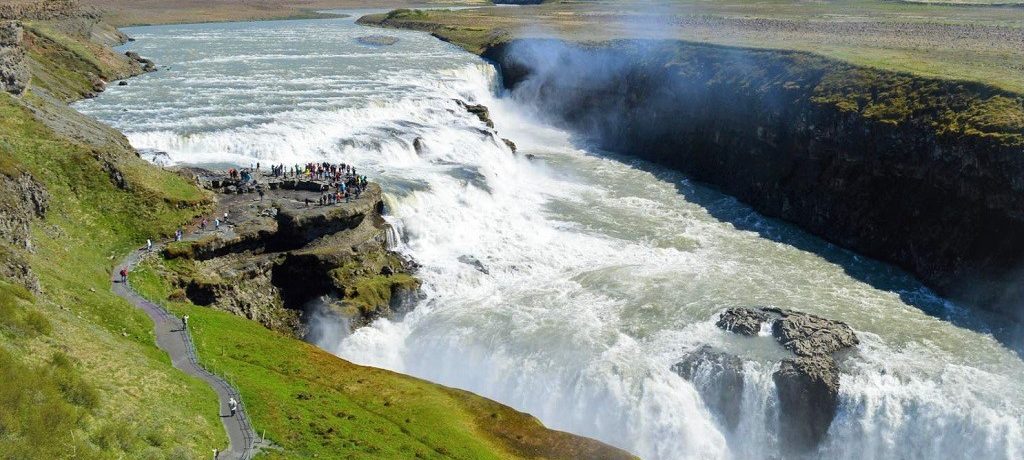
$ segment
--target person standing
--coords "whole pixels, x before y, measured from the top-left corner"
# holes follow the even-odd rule
[[[187,314],[182,317],[182,329],[183,331],[187,330],[189,317]]]
[[[219,230],[220,224],[220,220],[216,218],[215,219],[214,223],[215,227],[215,230]]]
[[[127,281],[128,272],[126,268],[122,268],[119,273],[120,275],[122,285],[123,283],[124,285]]]
[[[153,247],[153,244],[151,239],[147,239],[146,248],[147,252],[151,252]]]
[[[232,396],[229,400],[229,404],[230,414],[232,417],[235,416],[237,409],[237,402]]]

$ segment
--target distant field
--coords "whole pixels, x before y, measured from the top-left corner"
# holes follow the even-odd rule
[[[594,1],[565,1],[536,6],[479,8],[455,11],[436,11],[398,19],[403,23],[423,29],[440,25],[444,34],[472,49],[502,37],[559,37],[581,41],[620,38],[668,38],[735,46],[810,51],[856,64],[937,77],[985,82],[1009,90],[1024,93],[1024,8],[1016,6],[956,6],[873,0],[854,0],[803,2],[782,0],[705,2],[700,0],[656,1],[645,0],[623,1],[598,0]]]
[[[416,1],[400,0],[189,0],[79,0],[84,4],[97,6],[107,12],[108,21],[119,26],[153,24],[254,20],[309,18],[319,17],[317,10],[352,8],[391,8],[432,5],[490,5],[488,0],[420,0]],[[36,0],[12,0],[16,2],[27,2]]]

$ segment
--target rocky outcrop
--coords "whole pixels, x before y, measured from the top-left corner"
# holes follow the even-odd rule
[[[503,81],[515,98],[547,113],[552,121],[570,129],[604,149],[634,155],[686,173],[752,205],[758,212],[790,221],[830,241],[905,268],[947,297],[1024,320],[1024,180],[1024,96],[979,84],[930,79],[853,66],[806,53],[744,49],[670,41],[615,42],[602,45],[571,45],[551,40],[518,40],[494,46],[482,53],[499,67]]]
[[[738,357],[716,349],[705,344],[700,348],[685,355],[681,361],[672,366],[671,370],[694,384],[702,398],[716,416],[731,430],[735,429],[739,422],[744,382],[742,360]]]
[[[494,124],[490,117],[489,109],[486,106],[477,104],[469,104],[460,100],[455,101],[468,112],[476,116],[488,127],[494,129]]]
[[[28,264],[27,255],[33,251],[31,225],[35,220],[44,218],[48,208],[49,196],[46,190],[28,174],[12,171],[10,175],[0,173],[0,279],[16,282],[34,292],[38,292],[40,288],[38,280]],[[9,155],[3,152],[0,145],[0,154]]]
[[[23,35],[23,30],[20,24],[14,21],[0,21],[0,91],[6,92],[17,95],[22,93],[29,82],[30,76],[29,68],[25,60],[25,51],[22,45]]]
[[[811,450],[819,444],[827,432],[838,410],[839,396],[839,369],[832,353],[858,345],[859,340],[851,328],[844,323],[805,313],[770,307],[732,308],[721,313],[717,326],[725,330],[745,335],[756,335],[762,324],[770,322],[773,337],[784,347],[795,354],[796,358],[784,359],[772,377],[776,386],[780,413],[779,435],[787,452],[797,454]],[[705,361],[714,363],[722,359],[703,357]]]
[[[767,313],[759,309],[739,308],[730,308],[721,314],[716,324],[721,329],[743,335],[750,336],[754,336],[758,335],[762,324],[768,321],[770,317]]]
[[[153,72],[157,70],[156,64],[152,60],[145,58],[141,56],[136,52],[132,51],[125,52],[126,57],[139,64],[144,72]]]
[[[354,201],[332,205],[317,205],[324,184],[306,180],[262,178],[259,187],[266,193],[263,200],[256,198],[255,188],[206,171],[196,169],[187,171],[205,185],[222,192],[230,187],[234,192],[220,195],[220,203],[216,218],[223,222],[218,230],[209,228],[190,240],[168,244],[163,251],[164,257],[191,259],[191,273],[176,275],[183,296],[196,304],[224,310],[258,321],[269,328],[301,337],[307,334],[306,321],[313,316],[339,318],[350,328],[361,327],[380,317],[389,317],[404,311],[418,299],[419,283],[411,274],[415,266],[386,248],[387,224],[380,215],[383,210],[382,193],[378,185],[370,184]]]

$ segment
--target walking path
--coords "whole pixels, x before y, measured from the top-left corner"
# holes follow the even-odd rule
[[[138,250],[128,255],[113,271],[113,292],[144,311],[154,322],[158,347],[168,353],[174,366],[188,374],[206,381],[218,394],[221,420],[228,435],[230,444],[227,450],[220,453],[218,459],[237,460],[249,460],[255,452],[256,437],[247,415],[240,394],[225,379],[206,370],[198,362],[194,345],[188,329],[182,327],[182,321],[163,308],[145,299],[130,286],[130,274],[128,283],[121,283],[119,274],[120,268],[134,269],[146,254],[144,250]],[[237,401],[237,410],[234,416],[230,415],[229,401],[232,397]],[[162,245],[154,245],[154,251],[159,251]]]

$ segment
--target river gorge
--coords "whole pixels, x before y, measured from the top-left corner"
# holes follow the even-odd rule
[[[941,298],[902,270],[838,247],[789,224],[765,217],[741,202],[664,167],[596,148],[587,139],[553,126],[543,111],[510,95],[494,65],[420,31],[386,31],[399,41],[389,45],[359,39],[379,32],[343,19],[141,27],[124,29],[135,41],[124,47],[158,63],[159,71],[132,79],[74,107],[121,130],[146,157],[163,164],[206,165],[294,164],[315,161],[352,163],[383,188],[396,250],[418,262],[423,296],[410,312],[349,332],[340,324],[318,324],[337,333],[323,334],[318,346],[356,363],[386,368],[474,392],[535,415],[549,427],[595,438],[649,459],[704,458],[778,458],[786,454],[778,436],[782,418],[772,376],[787,353],[768,333],[746,338],[717,329],[715,322],[725,308],[766,305],[812,313],[850,324],[861,344],[837,356],[841,381],[837,414],[812,456],[822,458],[1022,458],[1024,447],[1024,361],[994,335],[989,317]],[[684,356],[708,343],[743,359],[738,425],[729,426],[702,397],[706,390],[671,370]],[[457,101],[488,106],[498,135]],[[501,138],[515,142],[516,153]]]

